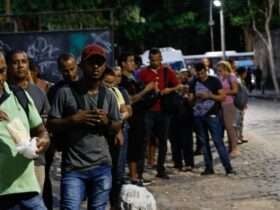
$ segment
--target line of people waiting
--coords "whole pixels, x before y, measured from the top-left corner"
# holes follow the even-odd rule
[[[202,152],[205,165],[202,175],[215,174],[209,139],[213,141],[225,170],[226,175],[235,174],[229,158],[239,156],[238,143],[243,142],[243,130],[244,110],[238,110],[234,105],[234,98],[247,75],[245,69],[239,68],[235,73],[229,62],[223,61],[218,63],[216,73],[208,67],[207,60],[198,64],[191,70],[183,70],[176,74],[169,66],[163,65],[160,49],[152,48],[149,53],[150,65],[143,68],[137,68],[134,53],[123,53],[118,60],[118,66],[112,69],[107,65],[105,49],[96,44],[92,44],[85,47],[81,55],[81,60],[78,65],[75,58],[72,54],[61,54],[57,61],[63,80],[53,85],[37,78],[36,65],[32,64],[25,52],[19,50],[8,53],[6,60],[4,54],[0,54],[0,124],[3,128],[0,132],[0,158],[0,205],[3,210],[16,208],[25,209],[53,209],[53,195],[50,171],[55,152],[62,151],[60,194],[61,198],[60,205],[61,209],[79,209],[83,200],[88,199],[88,209],[105,209],[110,199],[111,209],[119,209],[119,197],[122,185],[128,183],[143,186],[152,183],[143,176],[145,167],[155,168],[157,172],[156,177],[163,180],[170,178],[165,166],[167,150],[167,141],[170,140],[174,167],[182,171],[192,171],[195,166],[194,155]],[[38,157],[35,161],[26,159],[17,153],[6,127],[7,123],[20,114],[21,120],[25,122],[27,128],[36,128],[37,132],[32,132],[32,136],[37,136]],[[227,133],[229,145],[227,150],[224,141],[224,128]],[[196,152],[193,151],[194,144],[193,133],[196,134]],[[12,99],[6,95],[17,96],[19,91],[21,96]],[[29,110],[28,114],[23,110],[27,103]],[[156,148],[158,151],[157,163],[154,157]],[[125,173],[127,164],[129,172],[128,178]],[[22,109],[15,108],[17,101]],[[37,185],[36,176],[41,188]],[[44,199],[40,198],[41,192]],[[148,160],[146,165],[146,155]]]

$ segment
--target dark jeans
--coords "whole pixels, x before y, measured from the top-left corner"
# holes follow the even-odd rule
[[[109,199],[109,194],[111,189],[112,181],[111,171],[111,167],[106,165],[101,165],[103,166],[98,166],[92,169],[75,171],[63,172],[61,180],[61,210],[80,210],[80,206],[82,201],[86,198],[88,199],[88,210],[105,210]]]
[[[138,177],[142,177],[142,175],[144,171],[144,164],[146,147],[145,134],[144,129],[145,131],[145,113],[143,112],[138,112],[140,113],[135,112],[131,118],[129,120],[128,139],[128,143],[127,156],[128,162],[135,162],[137,163],[138,173]]]
[[[3,210],[46,210],[46,208],[41,197],[38,193],[22,193],[18,194],[14,194],[2,196],[0,196],[0,209]]]
[[[125,170],[127,151],[127,143],[128,139],[127,132],[128,126],[129,125],[125,124],[123,129],[124,141],[123,145],[114,146],[110,148],[110,151],[112,159],[113,164],[112,167],[112,188],[110,194],[110,200],[111,206],[116,207],[120,206],[119,205],[121,188],[124,181]]]
[[[50,145],[48,149],[45,154],[46,161],[45,170],[45,180],[43,190],[43,199],[48,210],[52,210],[53,208],[53,193],[51,180],[51,176],[50,171],[53,160],[56,150],[56,145],[52,142],[55,142],[52,140]]]
[[[167,114],[162,112],[158,112],[148,111],[145,116],[145,120],[146,136],[147,142],[154,136],[159,140],[158,149],[157,171],[159,174],[165,172],[165,168],[164,165],[166,157],[167,149],[167,144],[168,132],[169,128],[170,116]]]
[[[186,166],[194,167],[194,163],[193,144],[193,118],[187,115],[182,115],[180,116],[175,116],[171,119],[170,126],[170,138],[172,149],[172,155],[175,166],[175,167],[182,168],[183,166],[183,160],[184,160]]]
[[[206,170],[212,170],[213,168],[213,162],[209,140],[207,140],[208,130],[210,131],[210,134],[218,153],[221,161],[224,167],[226,172],[227,172],[233,169],[232,168],[229,157],[228,152],[224,144],[221,134],[222,127],[220,119],[217,115],[212,115],[208,116],[200,117],[195,117],[195,122],[196,130],[197,134],[202,141],[203,143],[203,152]]]

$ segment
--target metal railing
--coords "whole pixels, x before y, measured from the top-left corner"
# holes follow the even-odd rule
[[[52,11],[32,13],[15,14],[7,15],[0,15],[0,32],[37,32],[48,31],[77,30],[97,28],[113,28],[114,22],[114,9],[110,8],[105,9],[91,9],[87,10],[67,11]]]

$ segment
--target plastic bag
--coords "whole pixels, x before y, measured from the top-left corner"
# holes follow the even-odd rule
[[[156,202],[153,195],[145,188],[134,185],[128,184],[127,185],[123,185],[121,192],[120,203],[121,210],[156,210]]]

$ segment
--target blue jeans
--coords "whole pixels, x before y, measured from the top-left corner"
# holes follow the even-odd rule
[[[43,201],[42,197],[37,193],[21,193],[19,194],[14,194],[2,196],[0,198],[0,209],[3,210],[23,210],[21,209],[28,210],[47,210],[47,209],[44,204]]]
[[[232,170],[232,168],[229,157],[228,152],[224,144],[223,139],[221,136],[222,125],[219,116],[215,115],[209,115],[211,116],[195,117],[196,135],[198,135],[201,140],[203,144],[203,149],[202,147],[204,158],[204,159],[206,170],[213,170],[213,161],[211,152],[210,143],[207,137],[208,135],[208,129],[209,131],[213,141],[219,155],[221,161],[226,172],[228,172]]]
[[[80,206],[82,201],[86,198],[88,199],[88,209],[93,210],[105,210],[108,201],[112,183],[111,168],[112,167],[106,165],[100,166],[87,170],[71,171],[63,172],[61,182],[61,210],[80,210]]]

